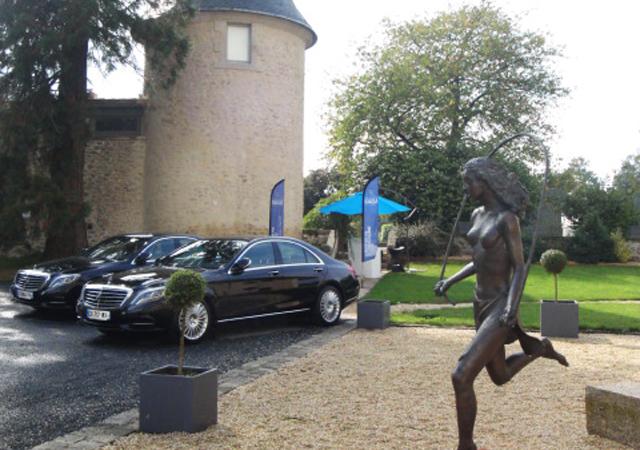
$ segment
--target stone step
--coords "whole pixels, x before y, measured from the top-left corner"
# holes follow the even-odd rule
[[[590,434],[595,434],[630,446],[635,449],[640,449],[640,382],[622,382],[615,384],[596,386],[586,386],[586,408],[587,430]]]

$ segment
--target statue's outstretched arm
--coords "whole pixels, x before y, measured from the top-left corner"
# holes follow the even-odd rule
[[[466,265],[459,271],[455,274],[449,278],[441,280],[437,282],[434,288],[436,295],[443,296],[446,291],[454,284],[466,278],[475,274],[476,270],[474,263],[471,262]]]

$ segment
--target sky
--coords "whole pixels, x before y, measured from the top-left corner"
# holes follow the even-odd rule
[[[494,0],[494,4],[511,16],[518,16],[521,28],[546,34],[551,45],[562,49],[564,57],[556,62],[556,70],[572,93],[549,113],[549,121],[557,127],[557,136],[549,142],[557,167],[563,167],[574,157],[582,156],[590,162],[591,169],[603,178],[611,177],[625,157],[640,150],[640,17],[640,2],[620,0],[599,1],[585,0],[579,2],[551,0]],[[356,50],[370,39],[374,41],[383,33],[382,19],[388,18],[395,22],[431,17],[441,11],[480,3],[480,1],[404,0],[294,0],[297,7],[318,35],[318,43],[306,52],[304,166],[305,172],[328,165],[323,158],[328,146],[324,116],[327,111],[327,103],[335,93],[332,81],[356,72]],[[142,93],[142,77],[131,69],[123,68],[105,78],[94,69],[90,71],[91,87],[100,98],[136,98]]]

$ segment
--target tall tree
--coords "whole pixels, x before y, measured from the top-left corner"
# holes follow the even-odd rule
[[[439,14],[430,20],[393,25],[387,22],[384,43],[360,50],[360,72],[336,83],[340,91],[330,104],[329,118],[331,150],[330,154],[338,168],[355,185],[361,185],[368,176],[379,173],[383,184],[416,200],[425,217],[442,222],[452,221],[461,194],[460,168],[467,158],[484,153],[491,145],[512,134],[526,130],[544,138],[553,133],[553,128],[546,120],[545,111],[567,92],[551,67],[559,52],[547,44],[543,35],[521,30],[517,22],[492,5],[484,4]],[[526,162],[539,159],[539,150],[525,141],[512,146],[513,154],[524,155]]]
[[[633,197],[640,195],[640,149],[634,154],[629,155],[623,162],[620,170],[616,172],[613,181],[613,187],[628,196]]]
[[[602,187],[604,183],[600,179],[591,169],[588,161],[582,157],[578,157],[572,159],[564,170],[553,174],[550,181],[551,186],[561,189],[567,193],[570,193],[581,187]]]
[[[45,251],[46,256],[59,256],[76,252],[86,245],[85,206],[83,185],[84,151],[89,136],[87,110],[87,65],[90,60],[107,72],[112,70],[119,64],[131,64],[135,41],[143,42],[151,52],[150,64],[166,75],[165,85],[173,82],[184,63],[189,44],[183,28],[193,13],[192,0],[0,0],[0,93],[1,97],[0,154],[13,165],[13,175],[3,179],[0,188],[3,200],[13,207],[30,208],[45,225],[46,240]],[[20,189],[19,177],[27,176]]]
[[[624,231],[638,220],[638,212],[634,211],[633,200],[632,196],[627,195],[624,190],[613,187],[606,187],[604,181],[599,178],[591,169],[588,161],[582,157],[578,157],[571,160],[567,168],[560,172],[552,175],[551,180],[551,185],[560,189],[564,192],[563,200],[560,206],[563,213],[572,223],[575,228],[581,226],[589,214],[599,215],[601,223],[609,233],[613,232],[617,229]]]
[[[337,191],[338,178],[336,172],[329,169],[317,169],[311,171],[308,175],[304,177],[304,213],[305,215],[316,205],[318,201]]]

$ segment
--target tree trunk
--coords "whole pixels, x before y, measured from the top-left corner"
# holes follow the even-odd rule
[[[88,34],[86,26],[88,19],[80,2],[69,3],[67,9],[68,13],[67,22],[69,38],[63,48],[64,60],[61,66],[57,123],[60,130],[51,160],[50,171],[51,179],[58,190],[56,200],[49,204],[49,222],[46,232],[45,257],[59,257],[77,253],[87,245],[83,180],[85,149],[88,138],[87,115],[87,76]]]

